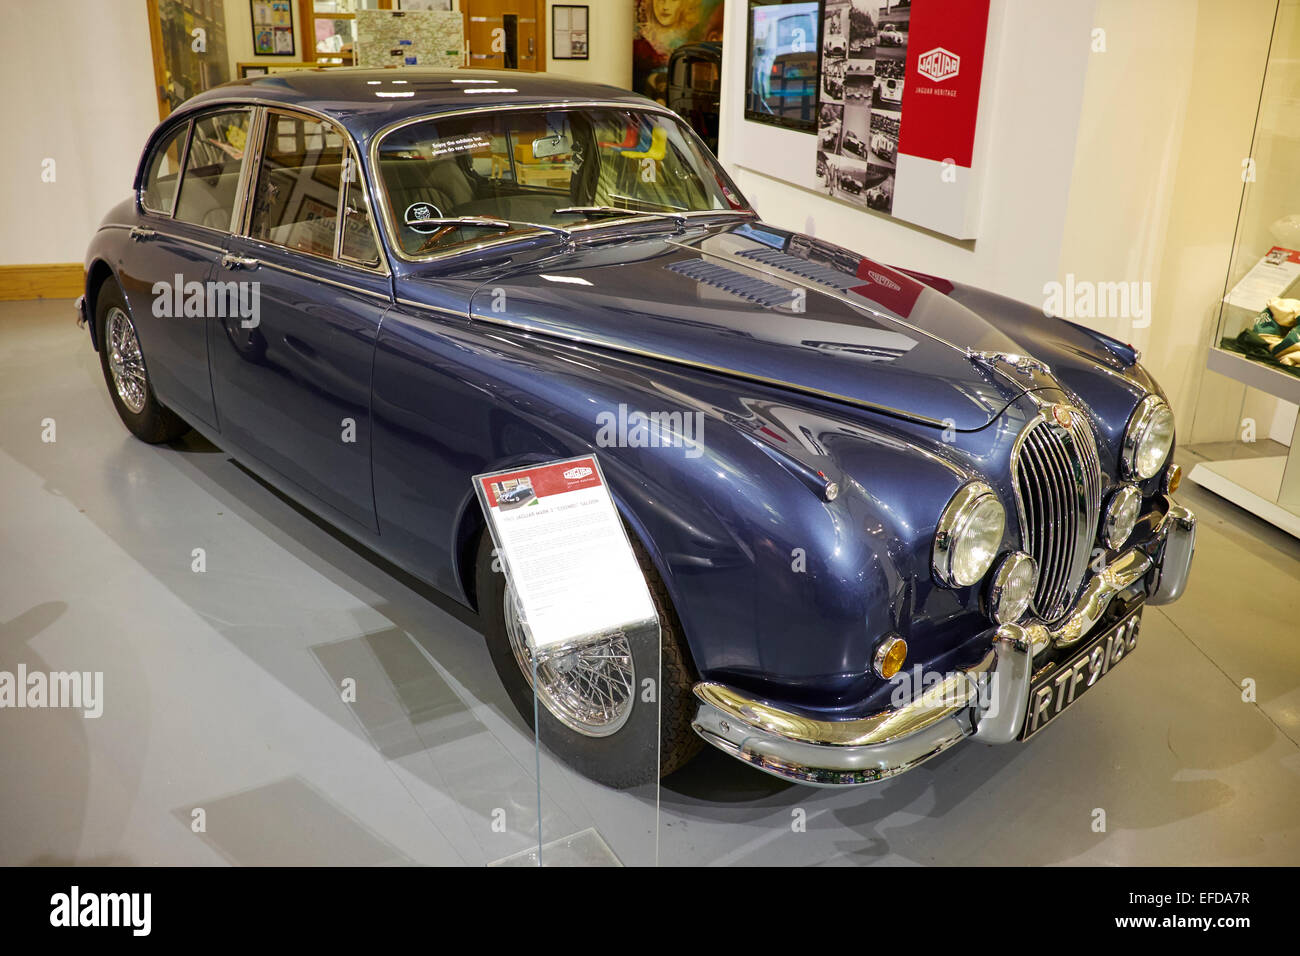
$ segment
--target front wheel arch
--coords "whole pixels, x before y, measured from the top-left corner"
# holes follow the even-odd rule
[[[106,281],[113,280],[121,291],[121,284],[110,265],[104,259],[96,259],[90,265],[86,273],[85,288],[85,301],[92,346],[97,352],[100,347],[98,325],[96,319],[98,298]]]
[[[475,583],[477,554],[481,535],[488,534],[485,518],[476,494],[471,489],[457,524],[454,539],[455,572],[469,607],[477,612],[481,611],[478,602]],[[642,548],[656,571],[674,609],[680,607],[678,591],[669,569],[646,526],[619,495],[613,493],[613,500],[630,538]],[[698,674],[698,656],[692,642],[692,636],[681,627],[691,668]],[[500,470],[505,467],[528,467],[529,462],[495,467],[491,470]],[[679,625],[681,616],[678,612]]]

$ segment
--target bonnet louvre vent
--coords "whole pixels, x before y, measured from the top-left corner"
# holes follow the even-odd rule
[[[746,300],[771,308],[792,305],[796,295],[788,289],[727,267],[700,260],[682,260],[666,267],[671,271],[690,279],[727,292]]]
[[[740,250],[737,255],[753,260],[767,267],[785,272],[843,291],[861,284],[863,280],[827,265],[801,258],[773,249]]]

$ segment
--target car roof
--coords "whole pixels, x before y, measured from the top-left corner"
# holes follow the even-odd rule
[[[336,68],[320,68],[280,72],[228,82],[195,96],[177,110],[178,114],[221,102],[254,102],[308,108],[336,120],[362,141],[378,131],[404,119],[478,107],[517,106],[525,108],[540,105],[611,101],[636,106],[658,106],[653,101],[622,88],[542,74],[464,69],[455,70]]]

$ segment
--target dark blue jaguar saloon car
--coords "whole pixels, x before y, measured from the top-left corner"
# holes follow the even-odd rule
[[[867,784],[904,771],[967,737],[999,744],[1035,736],[1137,650],[1142,608],[1178,599],[1188,577],[1197,522],[1169,497],[1178,482],[1171,409],[1130,346],[998,295],[903,269],[761,222],[722,167],[676,114],[627,91],[538,76],[471,71],[349,70],[284,73],[221,86],[182,105],[148,139],[130,196],[106,215],[86,254],[86,293],[78,303],[120,418],[144,442],[169,443],[192,427],[262,478],[380,555],[477,612],[499,673],[527,722],[536,696],[545,743],[590,777],[616,787],[635,782],[638,755],[659,746],[659,773],[673,772],[708,743],[764,771],[807,784]],[[595,454],[653,597],[662,636],[649,648],[622,631],[560,658],[533,659],[471,483],[473,475]],[[647,421],[681,433],[678,441],[635,440]],[[1108,690],[1081,707],[1106,708]]]

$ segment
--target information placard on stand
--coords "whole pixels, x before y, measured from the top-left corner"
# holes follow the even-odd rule
[[[594,455],[475,476],[473,480],[499,558],[513,592],[529,644],[538,660],[560,655],[615,634],[658,622],[646,583]]]

